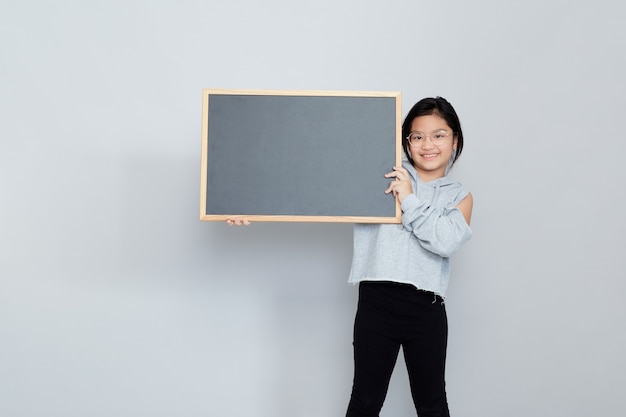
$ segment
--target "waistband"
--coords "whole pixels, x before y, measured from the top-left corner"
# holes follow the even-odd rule
[[[431,297],[434,303],[435,302],[439,301],[444,304],[444,299],[440,296],[431,291],[425,290],[418,288],[414,285],[409,283],[404,283],[392,281],[386,281],[364,280],[359,283],[360,286],[368,286],[366,287],[371,288],[390,289],[388,290],[396,289],[400,291],[414,291],[422,295]]]

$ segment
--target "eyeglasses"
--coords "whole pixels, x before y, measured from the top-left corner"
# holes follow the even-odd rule
[[[430,137],[431,141],[434,145],[442,145],[451,134],[451,133],[445,130],[440,130],[432,132],[429,136],[421,132],[411,132],[406,138],[410,146],[421,146],[425,141],[426,137]]]

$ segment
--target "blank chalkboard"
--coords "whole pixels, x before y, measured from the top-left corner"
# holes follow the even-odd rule
[[[398,92],[285,91],[203,89],[201,188],[200,220],[220,221],[242,215],[253,221],[359,222],[368,223],[399,223],[401,211],[395,197],[384,192],[390,181],[383,176],[401,162],[401,96]]]

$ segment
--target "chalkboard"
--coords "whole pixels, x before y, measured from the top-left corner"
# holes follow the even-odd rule
[[[401,209],[393,195],[383,193],[390,181],[383,176],[401,162],[401,93],[395,92],[292,91],[203,89],[202,122],[201,195],[200,221],[221,221],[242,215],[253,221],[349,222],[362,223],[400,223]]]

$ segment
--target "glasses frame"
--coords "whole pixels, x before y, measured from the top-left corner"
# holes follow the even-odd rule
[[[427,137],[430,138],[432,144],[436,146],[440,146],[444,144],[448,137],[454,137],[454,132],[450,132],[442,129],[432,132],[428,136],[427,134],[423,134],[423,139],[420,140],[414,143],[411,139],[411,136],[416,133],[421,133],[423,132],[410,132],[406,139],[409,146],[422,146],[425,141]],[[435,139],[432,137],[436,135],[446,133],[444,137],[439,139]]]

